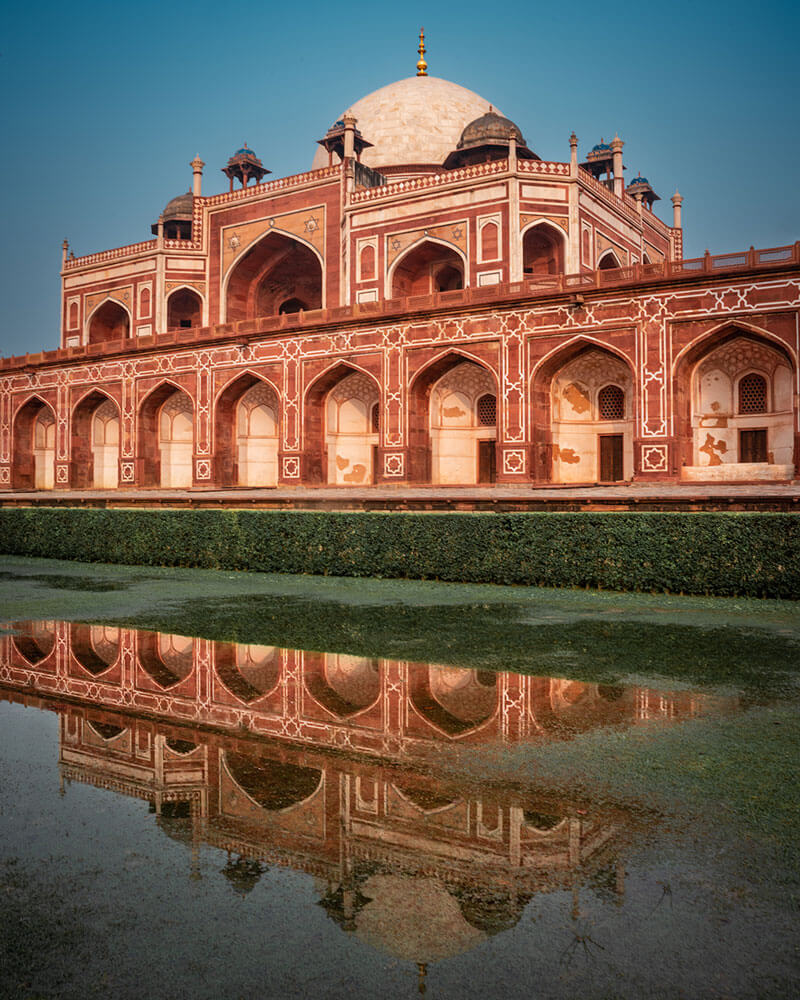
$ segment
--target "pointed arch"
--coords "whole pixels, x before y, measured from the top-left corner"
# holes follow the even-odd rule
[[[796,404],[797,356],[791,346],[770,332],[753,324],[736,321],[719,324],[691,341],[676,355],[672,370],[672,385],[675,419],[675,470],[685,479],[783,479],[795,476],[800,449]],[[740,381],[749,374],[759,374],[764,380],[763,407],[744,413],[738,403]]]
[[[336,464],[336,452],[338,428],[330,436],[328,420],[328,401],[331,393],[345,380],[356,375],[362,375],[374,391],[369,401],[370,406],[382,398],[380,382],[369,370],[351,361],[337,360],[315,377],[306,389],[303,402],[303,418],[304,440],[303,464],[305,481],[314,484],[337,481],[337,476],[331,473]],[[339,455],[342,462],[347,462],[340,470],[344,475],[355,470],[355,466],[366,466],[359,482],[372,481],[374,470],[374,449],[378,445],[377,436],[365,427],[362,441],[357,446],[358,455]]]
[[[84,344],[106,343],[127,339],[131,336],[132,324],[132,314],[129,308],[117,299],[109,296],[99,303],[86,318],[84,328]]]
[[[410,706],[416,715],[428,725],[449,739],[456,739],[471,735],[485,728],[497,716],[500,704],[499,687],[496,674],[489,671],[420,664],[412,669],[409,676],[409,696]]]
[[[615,251],[611,249],[606,249],[599,257],[597,261],[596,268],[598,270],[616,269],[621,267],[622,265]]]
[[[165,379],[147,393],[140,403],[137,422],[137,455],[138,483],[143,486],[190,486],[192,482],[192,457],[194,450],[194,400],[184,388],[169,379]],[[182,407],[182,417],[179,437],[164,437],[161,417],[164,407],[171,402]],[[187,419],[192,427],[187,427]]]
[[[204,298],[198,290],[187,284],[181,284],[170,291],[166,301],[167,321],[167,329],[188,328],[202,326],[204,322],[205,303]]]
[[[535,479],[546,482],[590,482],[628,479],[633,476],[633,437],[635,406],[635,370],[632,362],[623,352],[600,340],[581,334],[549,351],[534,366],[530,380],[532,461]],[[600,392],[612,383],[621,390],[624,416],[616,420],[609,419],[609,413],[600,414]],[[583,357],[586,372],[578,371]],[[566,380],[563,386],[557,384],[562,375]]]
[[[558,226],[548,220],[538,219],[527,225],[520,233],[522,248],[522,263],[524,277],[535,277],[545,275],[558,275],[564,273],[568,242],[566,233]]]
[[[221,322],[233,322],[265,315],[277,315],[282,304],[295,299],[310,310],[325,308],[325,291],[323,278],[325,271],[323,255],[311,244],[297,235],[274,228],[260,236],[232,263],[223,279],[221,301]]]
[[[490,426],[487,432],[474,433],[477,426],[477,399],[488,393],[499,396],[499,380],[495,368],[482,358],[462,349],[446,349],[432,359],[414,375],[409,385],[407,409],[410,481],[425,483],[442,481],[449,482],[449,477],[440,475],[441,467],[442,443],[447,450],[454,444],[454,458],[459,456],[458,467],[469,470],[474,465],[474,475],[470,475],[471,482],[478,482],[480,455],[479,438],[495,443],[484,447],[491,471],[492,447],[496,448],[496,433]],[[469,433],[456,432],[449,435],[452,441],[441,441],[440,423],[436,423],[436,434],[433,434],[432,411],[434,387],[450,372],[465,364],[476,366],[487,373],[486,386],[475,386],[476,393],[470,393],[468,405],[470,412]],[[465,440],[457,442],[462,436]]]
[[[12,484],[15,489],[53,489],[55,476],[55,456],[56,414],[53,406],[40,396],[33,394],[18,408],[14,416],[12,431],[13,452],[12,463]]]
[[[447,241],[431,236],[424,236],[413,243],[391,263],[386,276],[386,298],[396,298],[417,295],[426,295],[466,287],[469,282],[468,260],[463,251]]]
[[[71,443],[70,486],[81,489],[105,489],[118,487],[119,476],[120,411],[117,402],[106,392],[95,387],[86,392],[73,407],[71,422]]]
[[[312,799],[324,788],[325,772],[318,769],[277,760],[252,751],[242,752],[227,750],[222,755],[222,764],[227,777],[255,807],[274,813],[285,813],[298,808]]]
[[[329,713],[340,719],[351,719],[367,712],[379,701],[382,689],[380,660],[335,653],[306,654],[303,678],[305,686],[312,698]]]
[[[222,486],[276,486],[278,478],[279,433],[281,413],[280,395],[274,384],[263,375],[248,369],[230,379],[217,394],[214,404],[215,479]],[[253,418],[261,418],[259,426],[255,426]]]

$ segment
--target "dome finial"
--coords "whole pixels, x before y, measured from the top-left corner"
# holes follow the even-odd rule
[[[424,58],[425,51],[424,38],[424,28],[421,28],[420,31],[418,51],[420,58],[417,64],[417,76],[427,76],[427,63]]]

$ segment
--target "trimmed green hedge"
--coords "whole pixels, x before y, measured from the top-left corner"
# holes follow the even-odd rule
[[[11,554],[97,562],[351,576],[396,577],[471,582],[679,592],[800,598],[800,515],[777,513],[418,513],[209,510],[90,509],[66,508],[0,508],[0,551]]]

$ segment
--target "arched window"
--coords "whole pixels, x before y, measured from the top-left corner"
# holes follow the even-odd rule
[[[621,420],[625,419],[625,395],[623,390],[619,386],[613,385],[607,385],[600,390],[598,396],[598,401],[599,419],[604,420]]]
[[[371,245],[367,245],[361,250],[360,259],[360,278],[364,280],[375,278],[375,248]]]
[[[70,303],[69,312],[68,329],[73,330],[78,327],[78,306],[77,302]]]
[[[583,264],[589,266],[590,264],[590,232],[588,229],[583,231],[582,238],[582,244]]]
[[[761,414],[767,412],[767,385],[764,377],[755,373],[749,373],[740,380],[738,389],[739,413]]]
[[[597,268],[601,270],[614,269],[620,268],[620,263],[613,251],[606,251],[598,262]]]
[[[307,310],[307,305],[300,299],[294,297],[284,301],[279,307],[278,312],[280,314],[296,313]]]
[[[481,260],[494,260],[498,258],[499,243],[498,234],[498,225],[492,221],[484,225],[481,230]]]
[[[479,426],[495,426],[497,421],[497,398],[492,394],[485,394],[479,398],[476,405],[478,422]]]
[[[144,287],[141,291],[139,301],[139,314],[141,318],[149,318],[151,313],[151,291],[149,287]]]

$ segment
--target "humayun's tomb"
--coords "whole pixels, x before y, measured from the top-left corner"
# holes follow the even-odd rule
[[[417,75],[382,88],[356,102],[318,141],[309,172],[277,179],[246,144],[223,165],[227,191],[203,194],[203,161],[192,161],[193,188],[168,202],[146,241],[80,257],[63,248],[60,346],[57,350],[0,360],[0,488],[7,490],[405,485],[570,484],[634,481],[793,480],[800,458],[799,368],[800,244],[683,259],[680,194],[674,194],[671,226],[653,211],[658,196],[644,176],[624,176],[622,139],[598,143],[581,156],[573,133],[567,159],[542,159],[516,125],[480,96],[454,83],[427,75],[422,44]]]

